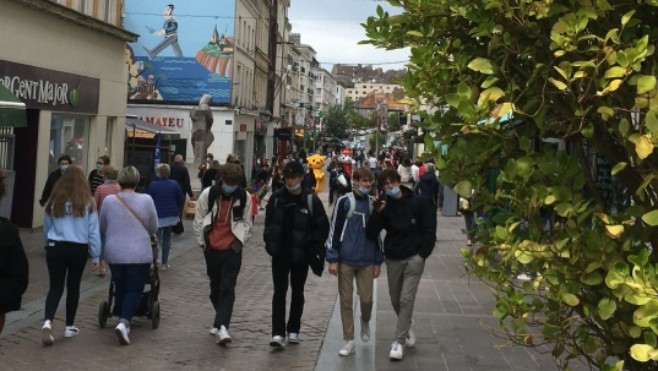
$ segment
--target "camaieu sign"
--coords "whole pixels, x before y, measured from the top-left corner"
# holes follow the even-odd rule
[[[53,110],[51,111],[72,112],[96,114],[98,110],[99,92],[99,79],[77,75],[0,60],[0,83],[25,103],[27,108]]]

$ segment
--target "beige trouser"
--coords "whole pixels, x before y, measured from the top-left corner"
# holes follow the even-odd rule
[[[338,271],[338,285],[340,300],[340,305],[344,339],[345,341],[354,339],[353,283],[356,278],[357,292],[360,298],[361,318],[363,322],[370,322],[371,314],[373,303],[373,285],[374,279],[373,274],[374,266],[369,266],[359,267],[340,263]]]
[[[398,317],[395,332],[395,337],[402,345],[408,336],[408,331],[412,321],[414,304],[420,280],[424,270],[425,260],[417,254],[407,259],[399,260],[386,259],[387,275],[389,288],[389,292],[393,308]]]

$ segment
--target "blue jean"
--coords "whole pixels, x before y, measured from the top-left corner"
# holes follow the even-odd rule
[[[157,237],[160,244],[161,251],[162,253],[161,262],[163,265],[168,264],[168,260],[171,243],[172,226],[166,227],[158,228],[157,233]]]
[[[149,263],[143,264],[109,264],[115,288],[115,304],[116,312],[120,314],[120,319],[130,322],[136,311],[139,305],[148,276],[150,267]]]

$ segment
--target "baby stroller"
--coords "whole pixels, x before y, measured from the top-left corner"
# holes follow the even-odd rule
[[[141,299],[135,314],[137,316],[144,316],[151,320],[152,328],[154,329],[158,328],[160,320],[160,313],[158,297],[160,286],[157,263],[158,253],[158,244],[157,239],[154,235],[152,238],[153,260],[149,270],[145,288],[149,288],[142,293]],[[115,286],[113,280],[109,286],[109,292],[108,299],[100,303],[98,314],[98,324],[100,328],[105,328],[109,317],[119,315],[118,308],[112,308],[114,297]]]

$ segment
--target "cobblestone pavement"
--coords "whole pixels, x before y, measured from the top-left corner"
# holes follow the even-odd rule
[[[146,370],[167,369],[265,370],[283,368],[297,370],[313,370],[337,296],[337,292],[334,282],[326,273],[320,278],[310,274],[307,282],[305,312],[302,319],[301,344],[288,346],[282,351],[272,351],[269,346],[270,335],[272,282],[269,257],[265,253],[262,240],[263,216],[258,216],[252,238],[243,254],[243,263],[236,290],[236,301],[230,331],[234,342],[225,348],[216,344],[208,332],[211,326],[214,313],[208,298],[209,290],[202,251],[195,246],[190,222],[186,222],[185,235],[173,238],[171,268],[161,273],[161,291],[160,296],[161,320],[159,328],[152,330],[150,320],[137,316],[132,327],[130,346],[120,346],[113,330],[116,317],[110,319],[105,330],[98,327],[98,306],[107,296],[108,278],[101,279],[86,272],[83,284],[83,291],[76,321],[81,334],[74,338],[63,338],[64,296],[54,322],[55,345],[47,348],[41,344],[40,330],[42,323],[43,302],[48,286],[45,262],[40,233],[22,235],[31,263],[31,284],[24,301],[24,309],[8,318],[7,332],[0,337],[0,357],[3,370],[49,369],[54,370],[115,370],[138,369]]]

